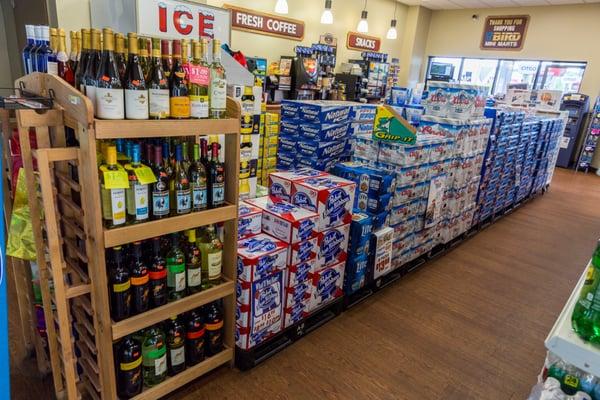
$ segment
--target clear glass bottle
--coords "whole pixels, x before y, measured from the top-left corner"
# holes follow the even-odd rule
[[[126,192],[126,198],[128,221],[133,224],[142,223],[148,221],[150,216],[149,201],[149,185],[140,183],[135,172],[135,169],[141,167],[141,151],[140,144],[133,144],[131,167],[128,171],[129,187]]]
[[[213,61],[211,65],[210,82],[210,118],[220,119],[226,117],[226,92],[227,84],[226,80],[225,69],[221,63],[221,45],[219,40],[215,39],[213,41]]]
[[[157,385],[165,380],[167,373],[167,359],[166,352],[167,350],[165,334],[159,326],[155,325],[145,330],[143,334],[142,349],[142,367],[144,386],[151,387]]]
[[[222,255],[223,245],[216,233],[215,225],[209,225],[202,229],[201,230],[201,234],[198,240],[198,248],[200,249],[202,266],[202,288],[206,289],[221,283],[222,265]]]

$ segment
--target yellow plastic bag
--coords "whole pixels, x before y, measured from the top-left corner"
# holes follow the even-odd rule
[[[30,210],[28,202],[28,194],[25,179],[25,173],[22,167],[18,174],[16,189],[8,235],[6,249],[6,255],[26,260],[36,260],[35,240],[32,227]]]

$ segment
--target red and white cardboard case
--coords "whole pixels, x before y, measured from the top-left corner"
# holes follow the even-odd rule
[[[343,286],[345,266],[345,262],[341,262],[336,264],[335,264],[313,274],[312,282],[313,286],[311,296],[310,311],[314,310],[342,296],[343,294]]]
[[[316,229],[318,232],[351,222],[352,216],[352,211],[356,186],[354,182],[331,175],[326,176],[302,179],[293,183],[293,188],[292,203],[301,207],[317,213],[318,217]]]
[[[318,237],[319,236],[315,235],[307,240],[294,244],[288,245],[288,266],[295,265],[300,263],[311,259],[316,258],[318,249]]]
[[[240,201],[238,207],[238,239],[242,239],[261,233],[262,225],[262,210],[243,201]]]
[[[327,173],[308,168],[301,168],[294,171],[287,171],[273,172],[269,174],[269,195],[276,196],[290,203],[293,189],[293,182],[307,178],[327,175]]]
[[[341,226],[340,226],[318,233],[318,241],[317,262],[316,269],[318,270],[337,263],[346,261],[350,229],[350,224],[346,224]]]
[[[238,263],[237,267],[238,279],[243,281],[250,282],[264,278],[277,271],[284,270],[286,266],[287,258],[287,244],[266,234],[263,233],[238,241]]]
[[[265,196],[247,200],[248,203],[263,210],[262,223],[262,228],[263,232],[267,233],[287,243],[294,244],[308,239],[312,237],[315,227],[318,214],[294,205],[275,196]]]

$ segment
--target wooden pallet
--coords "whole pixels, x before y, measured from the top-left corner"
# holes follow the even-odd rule
[[[235,341],[234,337],[238,194],[240,109],[238,103],[228,97],[227,106],[229,118],[220,120],[109,121],[94,119],[90,100],[56,76],[34,73],[17,80],[32,92],[43,95],[53,89],[56,107],[42,114],[26,110],[16,112],[26,171],[41,278],[45,313],[48,324],[49,345],[56,397],[79,398],[84,391],[89,397],[101,399],[116,399],[116,385],[112,344],[124,336],[217,299],[224,299],[224,351],[150,389],[146,388],[138,397],[145,399],[159,398],[217,367],[226,364],[233,365]],[[205,134],[225,135],[225,168],[226,206],[177,217],[109,230],[103,227],[97,167],[97,140],[120,138],[161,138],[167,136],[196,136]],[[224,224],[223,273],[224,281],[221,285],[118,322],[111,321],[105,257],[106,248],[218,222]],[[66,147],[65,129],[73,129],[79,143],[79,147]],[[27,131],[35,128],[38,144],[37,151],[30,148]],[[37,174],[42,195],[42,205],[37,201]],[[33,171],[33,159],[37,160],[38,172]],[[74,345],[79,350],[75,356]],[[54,284],[51,294],[50,281]],[[44,219],[40,220],[42,208]]]

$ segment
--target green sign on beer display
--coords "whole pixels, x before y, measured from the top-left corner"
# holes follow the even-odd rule
[[[374,124],[373,135],[373,139],[385,141],[396,142],[408,144],[414,144],[416,141],[416,129],[412,126],[393,108],[387,105],[377,106],[377,111]]]

